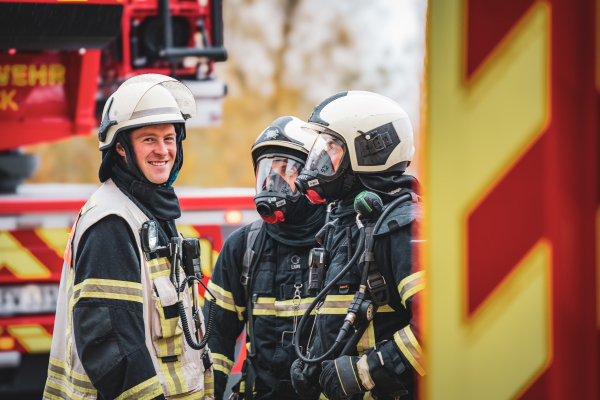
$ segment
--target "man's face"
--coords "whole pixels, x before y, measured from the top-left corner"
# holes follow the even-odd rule
[[[171,124],[161,124],[148,126],[137,129],[130,133],[129,138],[133,148],[139,169],[150,182],[157,184],[165,183],[169,178],[175,160],[177,149],[175,127]],[[117,142],[117,151],[121,156],[126,157],[123,147]]]
[[[288,184],[293,192],[295,193],[295,181],[298,175],[298,168],[295,162],[290,162],[288,165],[288,160],[274,160],[272,166],[271,171],[275,172],[281,176]]]

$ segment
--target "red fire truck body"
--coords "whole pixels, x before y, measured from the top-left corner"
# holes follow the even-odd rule
[[[0,192],[13,192],[18,185],[36,169],[36,157],[20,154],[18,149],[23,146],[69,138],[75,135],[90,135],[96,127],[105,101],[123,81],[133,76],[146,73],[159,73],[173,76],[187,84],[196,99],[198,114],[188,121],[188,126],[208,126],[220,123],[221,103],[227,87],[215,78],[213,69],[214,61],[224,61],[227,55],[222,43],[222,0],[39,0],[16,1],[12,0],[0,0],[0,130],[2,137],[0,144]]]

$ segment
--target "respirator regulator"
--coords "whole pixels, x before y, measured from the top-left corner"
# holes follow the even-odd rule
[[[184,336],[189,346],[195,350],[202,350],[208,342],[214,324],[215,304],[215,297],[201,280],[205,277],[202,272],[200,244],[197,238],[172,237],[167,246],[159,246],[158,234],[159,228],[156,221],[149,220],[143,223],[140,233],[142,249],[148,262],[161,258],[167,258],[171,261],[169,274],[170,280],[175,288],[178,298],[177,304],[179,316],[181,320]],[[198,341],[202,323],[200,317],[201,308],[198,291],[198,283],[200,283],[212,297],[209,306],[205,332],[200,343],[195,341],[191,332],[183,302],[182,294],[187,286],[193,289],[192,302],[192,317],[195,327],[195,337]],[[205,369],[210,368],[211,363],[206,350],[201,356]],[[180,272],[186,274],[182,283]]]
[[[311,250],[309,288],[321,290],[305,312],[297,328],[297,333],[294,339],[294,346],[296,354],[301,361],[306,364],[315,364],[341,356],[351,354],[370,323],[374,318],[378,308],[388,304],[390,300],[390,295],[387,283],[379,270],[373,253],[374,245],[374,237],[389,214],[400,204],[411,199],[411,194],[404,194],[385,207],[380,197],[373,192],[363,191],[355,198],[354,207],[356,213],[356,223],[359,230],[359,238],[355,252],[347,263],[337,275],[322,288],[328,269],[329,256],[323,247]],[[333,345],[329,349],[326,353],[318,357],[310,353],[310,339],[306,347],[307,351],[306,357],[302,353],[299,341],[303,327],[314,309],[321,306],[330,290],[335,287],[338,283],[358,262],[362,267],[361,284],[348,308],[348,312]],[[356,330],[339,355],[337,355],[343,341],[352,327]],[[366,230],[361,218],[367,218],[369,222]],[[317,313],[315,320],[321,314]]]
[[[257,160],[256,175],[256,195],[254,199],[257,211],[263,220],[269,223],[274,223],[283,222],[293,211],[297,202],[301,195],[296,185],[296,180],[304,164],[302,159],[286,154],[275,154],[271,153],[262,156]]]

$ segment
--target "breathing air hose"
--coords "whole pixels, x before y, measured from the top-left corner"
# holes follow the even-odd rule
[[[333,346],[324,354],[320,357],[311,359],[304,357],[301,353],[299,345],[300,334],[305,323],[308,317],[317,304],[321,301],[333,287],[352,267],[356,262],[364,245],[365,239],[364,227],[359,223],[360,238],[354,256],[342,270],[317,296],[305,312],[297,328],[298,333],[294,342],[294,348],[297,356],[303,363],[310,364],[315,364],[328,359],[339,347],[353,324],[353,321],[345,320],[342,326]],[[383,222],[392,211],[400,204],[411,199],[411,195],[407,193],[394,200],[383,212],[377,221],[370,236],[372,237],[378,232]],[[351,353],[366,330],[369,324],[363,322],[343,348],[341,355],[346,355]],[[370,262],[365,262],[363,273],[361,279],[361,286],[367,285]],[[368,252],[372,253],[374,246],[374,239],[370,240]],[[359,221],[357,216],[357,223]]]
[[[397,206],[406,201],[411,200],[411,194],[405,194],[394,200],[384,211],[381,215],[373,228],[372,235],[373,236],[378,232],[383,222],[387,217]],[[340,355],[341,356],[351,354],[356,347],[360,339],[370,324],[363,323],[346,344]],[[366,285],[370,266],[370,262],[366,261],[361,280],[361,285]],[[373,252],[375,240],[371,240],[368,251],[369,253]]]
[[[307,358],[302,355],[299,345],[299,340],[302,330],[312,311],[338,282],[353,266],[361,255],[361,251],[364,245],[365,239],[364,227],[360,227],[359,230],[360,234],[359,239],[354,256],[352,258],[342,270],[316,297],[304,313],[297,328],[297,334],[295,335],[294,348],[297,356],[303,363],[310,364],[315,364],[328,359],[340,346],[352,325],[352,323],[345,321],[337,337],[333,346],[324,354],[321,357],[312,359]]]

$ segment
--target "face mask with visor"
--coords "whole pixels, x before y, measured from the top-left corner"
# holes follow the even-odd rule
[[[349,161],[349,157],[346,157],[347,147],[343,140],[330,132],[321,132],[318,135],[308,157],[304,168],[296,183],[299,188],[313,204],[319,204],[324,203],[328,198],[335,201],[339,192],[340,182],[336,180],[343,175],[348,168]]]
[[[264,220],[269,223],[276,223],[284,221],[293,211],[297,202],[301,195],[296,186],[295,182],[304,164],[303,160],[289,155],[281,154],[267,154],[257,159],[256,176],[256,195],[254,199],[256,205],[257,211]]]

